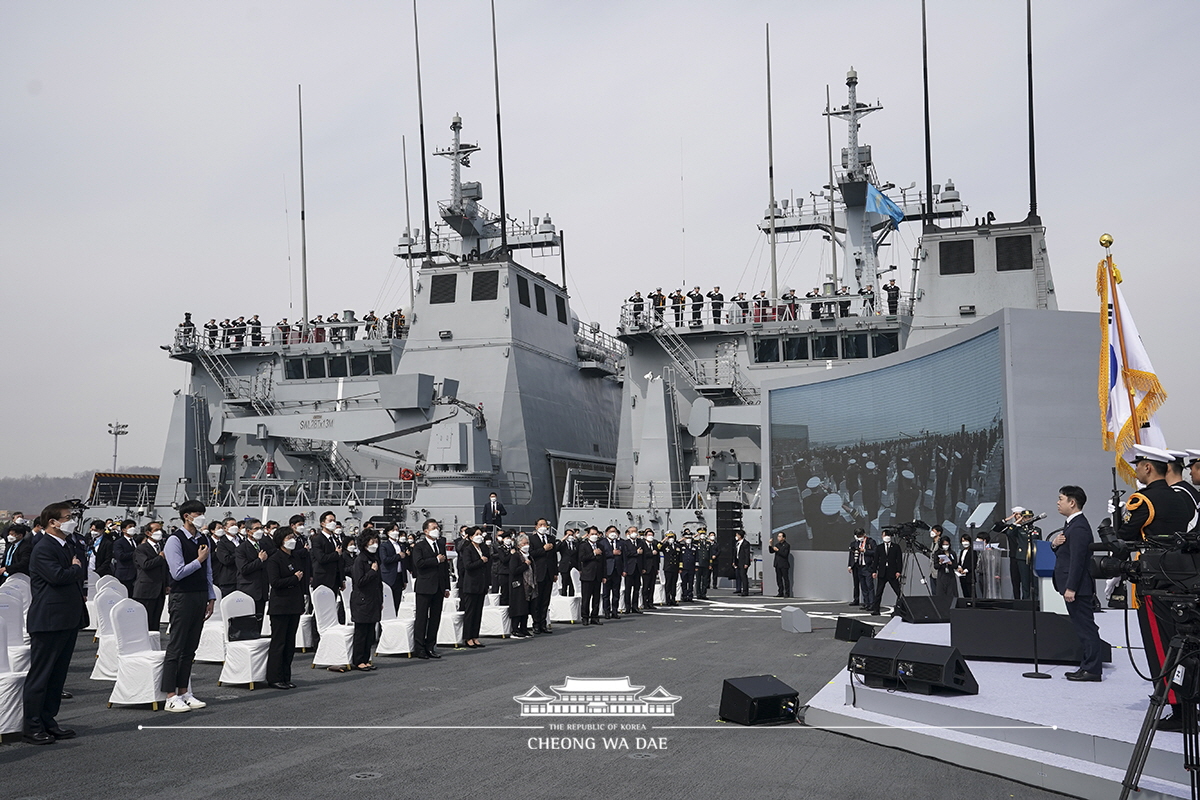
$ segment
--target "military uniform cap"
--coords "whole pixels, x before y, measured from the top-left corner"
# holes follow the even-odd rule
[[[1200,450],[1194,450],[1190,449],[1186,451],[1185,461],[1189,467],[1200,460]]]
[[[1133,445],[1134,456],[1131,460],[1131,464],[1143,460],[1158,462],[1164,464],[1171,462],[1173,459],[1172,455],[1167,451],[1159,448],[1140,444]]]
[[[1187,451],[1170,450],[1166,450],[1172,458],[1172,462],[1179,462],[1182,466],[1187,458]]]

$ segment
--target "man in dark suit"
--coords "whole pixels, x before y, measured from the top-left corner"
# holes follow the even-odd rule
[[[745,540],[744,531],[738,530],[735,534],[733,560],[736,572],[736,580],[735,593],[744,596],[749,596],[749,584],[748,571],[752,562],[750,546]]]
[[[626,530],[624,538],[620,542],[624,557],[624,570],[622,575],[624,583],[624,613],[629,614],[642,613],[638,606],[641,595],[642,559],[644,552],[644,543],[636,526],[631,525]]]
[[[495,492],[491,492],[488,500],[481,509],[480,517],[484,525],[498,528],[502,526],[502,518],[507,512],[503,504],[499,502],[498,498]]]
[[[444,598],[449,596],[451,583],[449,567],[444,547],[444,541],[439,539],[440,532],[437,521],[428,518],[423,525],[423,536],[413,547],[413,564],[415,575],[415,590],[416,597],[414,639],[414,656],[425,659],[441,657],[435,648]]]
[[[117,580],[127,589],[127,596],[132,597],[137,571],[134,561],[134,552],[137,546],[134,537],[136,530],[136,523],[128,518],[121,523],[121,534],[114,540],[112,551],[113,573]]]
[[[558,556],[558,569],[560,581],[560,596],[575,596],[575,591],[572,576],[572,570],[578,568],[578,551],[579,545],[575,530],[567,529],[565,535],[556,545]]]
[[[397,610],[400,602],[400,590],[398,586],[399,576],[400,557],[395,543],[399,537],[399,530],[397,525],[392,523],[385,534],[380,537],[378,554],[380,567],[381,581],[391,589],[394,606]]]
[[[342,557],[342,542],[336,531],[338,527],[335,514],[331,511],[325,511],[320,518],[320,530],[308,541],[308,549],[311,554],[312,567],[311,580],[311,589],[326,585],[333,592],[337,601],[339,623],[345,623],[345,613],[340,599],[345,580]]]
[[[602,625],[599,620],[600,606],[600,596],[606,559],[600,544],[599,530],[593,526],[587,529],[587,540],[581,543],[578,551],[581,589],[581,607],[580,612],[584,627],[591,624]]]
[[[624,555],[620,545],[618,530],[615,526],[609,526],[605,532],[605,537],[600,543],[605,555],[605,569],[604,573],[605,581],[602,591],[602,604],[605,619],[620,619],[619,613],[619,607],[621,600],[621,592],[622,574],[624,570]]]
[[[145,538],[135,549],[133,555],[135,564],[136,576],[130,597],[146,607],[148,631],[159,631],[169,574],[167,563],[162,551],[163,532],[161,522],[153,522],[146,525]]]
[[[557,577],[557,560],[554,542],[551,535],[548,520],[538,519],[535,532],[529,535],[530,555],[533,564],[536,593],[530,608],[533,621],[533,633],[538,634],[551,634],[547,623],[547,617],[553,583]]]
[[[778,590],[777,597],[792,597],[791,580],[790,543],[786,541],[785,534],[781,532],[776,535],[774,544],[768,544],[768,551],[774,553],[774,566]]]
[[[29,575],[29,567],[33,544],[29,525],[13,523],[8,526],[6,534],[7,546],[0,564],[0,586],[12,575],[17,574]]]
[[[1092,528],[1081,512],[1087,498],[1084,489],[1068,484],[1060,489],[1056,510],[1068,519],[1061,535],[1062,543],[1057,546],[1053,582],[1055,589],[1062,593],[1070,619],[1083,648],[1084,656],[1078,671],[1067,673],[1066,678],[1072,681],[1098,682],[1102,680],[1102,642],[1093,616],[1096,605],[1094,580],[1089,573],[1090,547],[1093,541]]]
[[[102,529],[92,544],[95,560],[95,571],[99,577],[113,574],[113,558],[114,536],[110,531]]]
[[[267,548],[262,523],[255,518],[247,523],[247,536],[235,548],[236,589],[248,595],[254,600],[256,616],[262,617],[265,611],[269,593],[269,579],[266,567],[266,563],[270,555]]]
[[[875,562],[873,575],[875,580],[874,603],[870,610],[873,615],[879,615],[883,589],[890,584],[898,599],[902,594],[900,578],[902,570],[903,556],[899,544],[894,541],[892,535],[885,531],[882,537],[882,543],[875,548]]]
[[[237,590],[236,550],[241,541],[240,536],[240,528],[236,519],[228,516],[222,523],[223,530],[217,530],[219,535],[215,540],[212,554],[213,562],[212,567],[214,584],[220,588],[223,597]]]
[[[28,614],[27,628],[31,641],[31,661],[23,695],[25,719],[24,742],[40,745],[74,737],[76,732],[60,727],[55,718],[61,705],[62,693],[78,633],[87,623],[85,580],[88,573],[66,538],[78,524],[71,517],[71,505],[62,501],[46,507],[41,516],[46,532],[33,548],[30,560],[32,598]]]
[[[641,571],[642,599],[641,608],[646,609],[652,609],[657,607],[654,601],[654,591],[658,576],[661,558],[658,550],[655,544],[653,531],[647,527],[643,533],[642,548],[643,552],[639,562]]]

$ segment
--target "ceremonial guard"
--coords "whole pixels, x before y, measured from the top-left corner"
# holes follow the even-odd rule
[[[670,296],[671,303],[676,327],[682,326],[685,302],[685,297],[680,288],[676,290]]]
[[[702,321],[701,316],[705,297],[698,285],[687,296],[692,302],[692,325],[699,326]]]
[[[724,299],[719,286],[715,286],[713,290],[707,294],[711,304],[711,308],[713,325],[721,324]]]
[[[663,294],[661,287],[657,287],[655,291],[648,296],[652,306],[653,312],[653,323],[662,324],[666,303],[666,295]]]
[[[664,541],[657,547],[663,558],[664,592],[666,606],[676,606],[676,591],[681,563],[679,550],[674,531],[667,530]]]
[[[682,602],[692,602],[697,562],[697,553],[694,546],[690,530],[684,529],[683,534],[683,541],[680,547],[681,579]]]
[[[641,327],[644,310],[645,302],[638,290],[627,300],[631,304],[632,324],[636,327]]]
[[[714,548],[709,539],[706,529],[702,527],[697,531],[696,554],[695,598],[702,600],[707,599],[707,592],[710,572],[713,566],[713,554]]]

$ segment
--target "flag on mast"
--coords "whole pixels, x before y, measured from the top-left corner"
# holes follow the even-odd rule
[[[1135,443],[1166,449],[1165,438],[1154,416],[1167,397],[1155,372],[1120,288],[1121,277],[1110,255],[1099,263],[1097,289],[1101,302],[1101,348],[1098,392],[1104,449],[1117,452],[1116,466],[1123,479],[1132,486],[1136,479],[1129,461]]]
[[[891,225],[893,229],[898,229],[899,223],[904,221],[905,214],[901,208],[872,184],[868,183],[865,207],[868,212],[874,212],[891,219]]]

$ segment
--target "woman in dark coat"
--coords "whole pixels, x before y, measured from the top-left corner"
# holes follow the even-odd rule
[[[936,596],[958,597],[958,583],[955,578],[958,566],[958,560],[952,549],[950,538],[942,535],[933,556],[936,572]]]
[[[459,592],[462,610],[464,614],[464,637],[467,648],[485,647],[478,639],[485,597],[489,588],[491,567],[490,552],[485,544],[482,528],[476,526],[470,530],[468,537],[457,553],[460,571]]]
[[[378,554],[379,545],[378,534],[372,530],[360,534],[358,546],[359,551],[352,568],[353,585],[350,600],[350,613],[354,628],[351,660],[356,670],[367,671],[376,670],[370,660],[376,641],[376,629],[381,620],[383,600],[383,587]]]
[[[304,612],[307,581],[300,538],[294,529],[281,527],[275,531],[274,540],[278,548],[266,561],[269,590],[268,613],[271,619],[271,640],[268,653],[266,680],[270,686],[280,689],[291,689],[295,686],[291,681],[291,667],[295,649],[296,634],[301,616]]]
[[[510,556],[509,575],[510,590],[508,601],[509,614],[512,621],[512,638],[526,638],[530,636],[528,621],[533,593],[535,588],[529,550],[528,536],[521,534],[517,540],[517,547]]]

